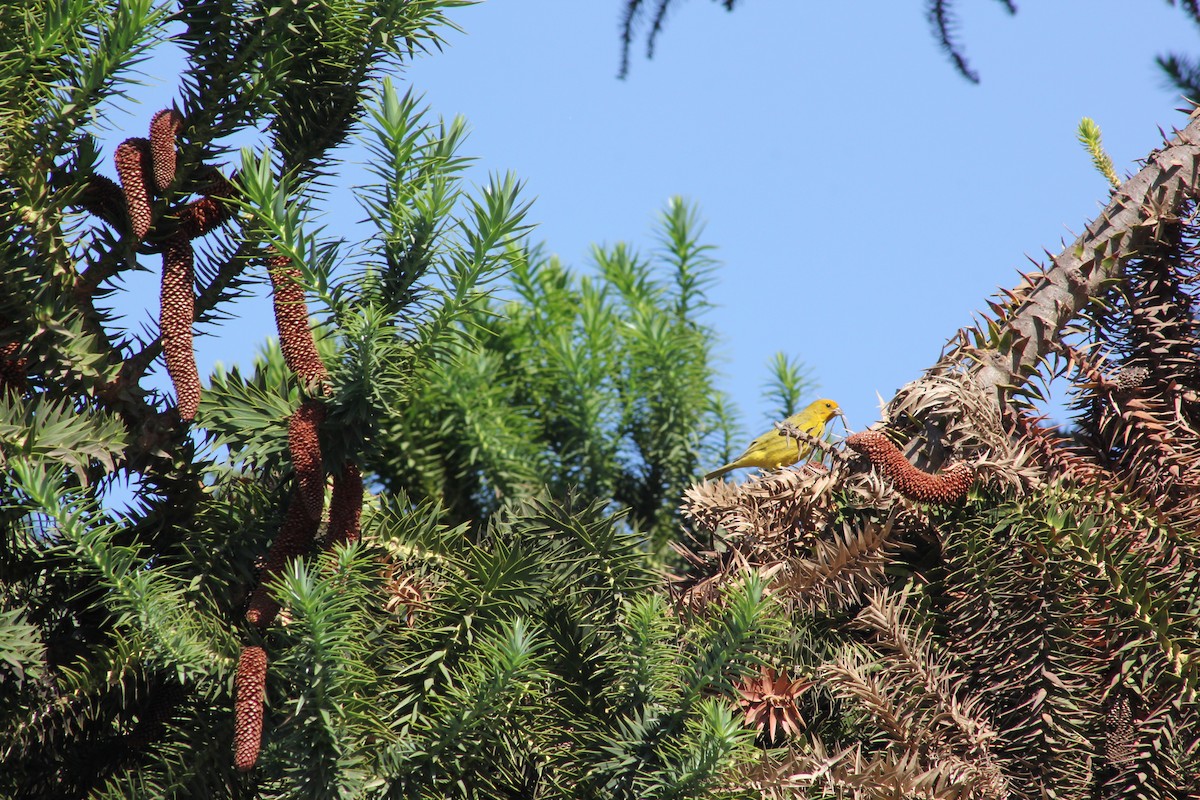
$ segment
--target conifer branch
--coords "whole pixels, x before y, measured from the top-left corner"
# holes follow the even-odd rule
[[[1000,336],[978,340],[967,330],[959,331],[955,345],[938,365],[950,367],[964,357],[974,364],[973,381],[987,392],[1007,392],[1021,385],[1058,341],[1067,325],[1121,273],[1125,262],[1150,241],[1159,222],[1171,218],[1185,199],[1194,196],[1200,176],[1200,115],[1196,116],[1158,151],[1149,156],[1144,167],[1115,192],[1104,210],[1071,245],[1052,258],[1052,265],[1042,273],[1031,275],[1009,293],[1012,299],[1005,309],[1005,317],[997,322]]]

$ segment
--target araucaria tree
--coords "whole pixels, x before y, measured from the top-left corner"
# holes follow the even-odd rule
[[[774,615],[759,580],[729,591],[721,612],[690,624],[672,614],[659,577],[681,492],[725,443],[728,421],[713,379],[710,330],[700,321],[712,263],[694,210],[675,200],[662,213],[660,247],[647,259],[626,247],[595,251],[599,278],[579,278],[530,245],[518,182],[504,176],[473,192],[461,181],[463,122],[435,120],[384,77],[417,52],[435,46],[449,0],[289,3],[48,1],[0,7],[0,192],[3,198],[0,285],[0,792],[4,797],[624,797],[709,795],[754,749],[731,700],[733,687],[772,639]],[[93,137],[108,102],[123,95],[137,65],[168,40],[184,54],[177,107],[150,113],[103,164]],[[277,337],[252,366],[200,377],[193,349],[251,293],[272,298]],[[312,223],[343,143],[357,135],[371,152],[371,173],[356,194],[368,220],[361,242],[335,240]],[[133,269],[161,270],[157,324],[134,330],[108,307]],[[267,132],[230,167],[229,136]],[[162,358],[172,390],[147,389],[147,373]]]
[[[693,572],[680,585],[680,602],[699,613],[748,572],[767,578],[772,595],[791,611],[793,637],[764,675],[743,685],[743,705],[774,748],[738,781],[768,795],[873,798],[1192,798],[1200,796],[1200,540],[1200,322],[1197,318],[1200,116],[1115,191],[1105,211],[1076,242],[991,304],[983,325],[958,333],[939,362],[893,397],[876,429],[854,433],[830,453],[832,465],[770,474],[739,487],[704,484],[689,490],[685,514],[691,520]],[[1034,411],[1047,386],[1071,393],[1075,424],[1068,434],[1050,426]]]
[[[43,798],[210,797],[843,797],[1200,798],[1200,719],[1198,715],[1200,370],[1196,299],[1200,120],[1148,160],[1080,240],[995,303],[985,325],[960,333],[942,359],[889,403],[882,424],[835,445],[809,439],[826,460],[733,484],[692,483],[727,450],[729,416],[712,377],[712,333],[701,321],[712,264],[694,209],[671,200],[649,258],[624,246],[595,250],[592,275],[574,273],[529,243],[519,183],[503,176],[474,191],[461,180],[463,123],[436,121],[384,77],[420,50],[435,47],[449,0],[283,3],[40,0],[0,5],[0,751],[0,796]],[[169,40],[184,54],[177,107],[149,113],[103,165],[93,136],[107,101],[122,96],[132,68]],[[252,292],[271,297],[277,333],[251,367],[199,375],[194,348]],[[371,174],[356,194],[367,221],[361,241],[347,242],[315,226],[325,182],[352,135],[371,150]],[[132,271],[152,267],[162,276],[156,323],[135,331],[107,306]],[[1034,413],[1041,384],[1072,389],[1075,428],[1054,430]],[[781,411],[793,412],[803,383],[794,363],[780,357],[775,380]],[[229,167],[228,137],[266,132]],[[154,391],[146,377],[161,358],[172,389]]]

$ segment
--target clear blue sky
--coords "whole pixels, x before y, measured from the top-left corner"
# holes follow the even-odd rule
[[[1056,251],[1091,219],[1107,197],[1107,186],[1074,138],[1080,117],[1094,117],[1121,175],[1161,141],[1158,130],[1185,123],[1152,57],[1167,50],[1200,53],[1200,32],[1164,0],[1049,0],[1027,3],[1011,18],[998,2],[959,0],[960,38],[983,83],[973,86],[958,75],[932,39],[918,0],[861,4],[746,0],[731,14],[711,2],[679,2],[651,62],[635,53],[627,80],[617,80],[619,7],[616,0],[493,0],[452,13],[463,34],[447,31],[448,48],[423,57],[396,78],[443,116],[465,115],[472,131],[463,152],[479,159],[470,179],[482,184],[488,172],[514,171],[533,198],[534,236],[571,266],[586,267],[589,244],[623,240],[649,252],[656,214],[677,193],[698,205],[722,265],[711,295],[717,306],[707,320],[720,332],[724,388],[738,405],[748,433],[769,424],[761,391],[771,354],[780,349],[808,364],[826,396],[840,400],[856,430],[877,419],[877,392],[885,397],[936,360],[943,342],[1000,286],[1011,286],[1042,250]],[[195,341],[202,376],[217,362],[248,364],[259,342],[274,331],[265,286],[260,296],[237,305],[234,318]],[[104,141],[107,156],[124,135],[143,135],[149,116],[175,93],[172,70],[150,65],[143,106],[124,105],[109,121],[123,130]],[[158,265],[150,258],[122,305],[153,319]],[[322,222],[340,231],[362,215],[339,195]],[[345,183],[361,182],[362,147],[346,150]]]

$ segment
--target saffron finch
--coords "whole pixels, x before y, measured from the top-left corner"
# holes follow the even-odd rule
[[[756,437],[742,455],[733,461],[707,474],[704,480],[709,480],[735,469],[749,467],[772,469],[793,464],[808,456],[811,449],[809,445],[800,443],[795,439],[782,434],[776,429]],[[837,403],[828,399],[820,399],[810,404],[798,413],[787,418],[785,422],[814,437],[821,437],[829,421],[842,413]]]

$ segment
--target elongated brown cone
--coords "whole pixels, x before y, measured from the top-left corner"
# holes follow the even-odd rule
[[[239,658],[235,682],[235,693],[234,759],[237,770],[244,772],[251,770],[255,765],[261,748],[263,708],[267,670],[267,657],[263,648],[256,646],[245,646],[242,650]]]
[[[151,228],[152,218],[150,199],[150,146],[148,140],[138,137],[124,140],[116,149],[114,161],[124,194],[129,218],[134,236],[139,240],[143,240]]]
[[[310,517],[319,521],[324,505],[325,477],[319,439],[319,429],[325,417],[325,406],[320,400],[307,397],[289,419],[288,434],[289,448],[297,481],[298,490]]]
[[[863,431],[847,437],[845,443],[851,449],[866,456],[877,471],[891,482],[902,495],[917,502],[944,505],[955,503],[964,498],[974,480],[974,467],[964,462],[955,463],[938,474],[931,474],[914,467],[883,434],[877,431]]]
[[[328,542],[330,547],[340,543],[357,541],[360,533],[360,524],[363,501],[363,483],[360,471],[354,463],[347,463],[340,474],[334,477],[330,506],[330,517],[328,529]]]
[[[176,169],[176,139],[183,126],[183,118],[175,109],[163,109],[153,116],[150,126],[150,141],[153,177],[155,186],[160,193],[166,189],[174,178]]]
[[[319,520],[310,517],[298,491],[293,496],[280,529],[269,550],[260,574],[259,584],[252,593],[245,616],[250,623],[262,628],[268,627],[274,620],[280,609],[280,605],[271,594],[267,586],[283,569],[288,561],[310,550],[319,525]]]
[[[175,236],[164,246],[160,306],[160,328],[163,351],[168,373],[175,388],[180,419],[190,422],[196,414],[201,395],[201,387],[193,350],[194,294],[194,263],[192,246],[184,236]]]
[[[282,353],[287,365],[309,390],[328,382],[328,373],[316,350],[300,278],[300,272],[286,256],[276,255],[268,259],[268,269],[273,285],[273,299],[276,322]]]

